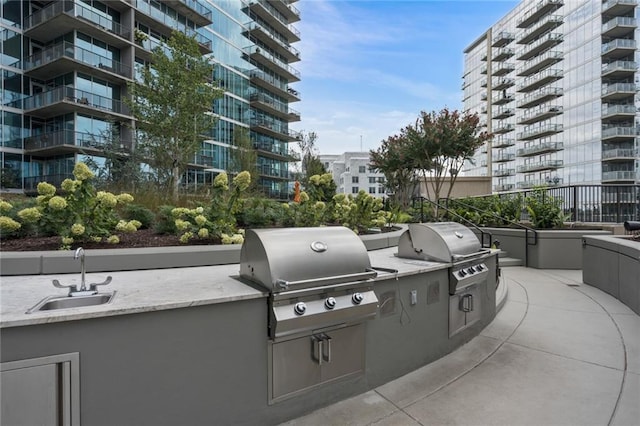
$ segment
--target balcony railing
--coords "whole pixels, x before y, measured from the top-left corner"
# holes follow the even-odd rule
[[[614,73],[618,73],[622,72],[627,73],[631,73],[635,72],[638,68],[638,64],[633,61],[615,61],[607,64],[603,64],[602,69],[601,75],[606,76]]]
[[[502,90],[509,87],[513,86],[515,83],[515,79],[513,78],[501,77],[503,78],[497,78],[492,80],[492,90]]]
[[[248,31],[258,30],[265,35],[276,44],[279,48],[284,50],[291,58],[300,59],[300,52],[295,47],[291,46],[289,42],[283,37],[275,34],[256,22],[253,22],[248,25]]]
[[[492,147],[495,148],[501,148],[513,146],[515,145],[515,139],[501,136],[497,138],[492,142]]]
[[[499,154],[493,157],[492,161],[497,163],[500,162],[507,162],[515,160],[515,154],[513,153],[499,153]]]
[[[558,62],[563,59],[563,53],[559,51],[548,51],[525,62],[523,66],[518,70],[518,76],[528,76],[550,65]]]
[[[102,135],[84,132],[80,132],[68,130],[60,130],[62,131],[51,132],[25,138],[24,147],[26,151],[40,150],[60,147],[65,145],[102,150],[110,140]],[[122,149],[124,150],[124,145]]]
[[[501,31],[501,32],[495,35],[492,39],[492,47],[502,47],[506,45],[512,41],[515,40],[515,36],[513,33],[505,31]]]
[[[552,134],[558,133],[563,131],[563,124],[547,124],[540,126],[536,126],[532,128],[525,128],[525,130],[517,135],[517,139],[522,140],[526,140],[531,139],[538,138]]]
[[[116,113],[129,116],[131,115],[129,107],[120,100],[105,97],[71,87],[61,86],[49,91],[38,94],[24,99],[24,110],[34,110],[48,106],[56,103],[65,102],[72,102],[80,105]]]
[[[619,14],[627,11],[632,9],[638,5],[638,0],[609,0],[602,4],[602,9],[603,13],[612,14]]]
[[[514,94],[509,93],[507,94],[502,93],[492,98],[492,103],[496,105],[500,105],[511,102],[515,99]]]
[[[638,86],[633,83],[614,83],[612,84],[604,84],[602,87],[602,97],[605,98],[617,99],[624,98],[635,95],[638,90]]]
[[[502,177],[511,176],[515,175],[515,169],[511,168],[512,169],[497,169],[493,171],[493,176],[496,177]]]
[[[495,119],[500,119],[507,118],[511,116],[515,115],[515,109],[508,107],[500,107],[496,112],[493,117]]]
[[[523,189],[533,188],[542,186],[555,187],[562,185],[564,179],[558,178],[557,179],[535,180],[529,180],[517,182],[517,187]]]
[[[518,124],[531,124],[556,115],[562,114],[563,111],[563,107],[559,105],[550,105],[546,104],[539,107],[527,110],[520,118],[518,121]]]
[[[296,40],[300,40],[300,32],[294,26],[289,24],[289,19],[284,15],[275,7],[266,0],[249,0],[249,7],[256,6],[261,7],[269,14],[267,18],[273,19],[291,33]]]
[[[24,70],[29,71],[35,68],[48,64],[64,57],[76,60],[90,66],[95,67],[118,74],[124,77],[131,78],[131,67],[127,65],[108,57],[102,56],[83,48],[76,46],[72,43],[68,42],[63,42],[36,53],[28,57],[24,61]]]
[[[540,87],[550,82],[555,81],[563,77],[563,71],[559,69],[546,69],[531,76],[527,77],[518,85],[516,90],[519,92],[528,92],[535,89]]]
[[[555,10],[559,8],[564,4],[564,0],[540,0],[535,6],[527,11],[517,22],[516,26],[519,28],[526,28],[530,26],[534,21],[538,19],[545,14]]]
[[[602,25],[602,35],[612,37],[616,36],[620,36],[629,32],[633,30],[637,27],[637,22],[635,18],[629,17],[622,17],[618,16],[608,21]]]
[[[638,132],[636,127],[630,126],[612,126],[614,127],[602,128],[602,139],[612,138],[617,137],[633,137],[637,136]]]
[[[527,44],[534,40],[541,35],[559,26],[563,23],[563,15],[547,15],[535,24],[525,30],[522,35],[518,40],[517,43],[522,44]]]
[[[638,158],[638,150],[632,148],[628,149],[621,149],[607,149],[602,151],[602,160],[611,159],[628,159],[632,160]]]
[[[531,146],[524,148],[518,149],[516,153],[518,157],[523,157],[541,154],[543,153],[552,152],[558,151],[563,149],[563,142],[544,142],[546,143],[541,143]]]
[[[493,187],[493,191],[495,192],[499,192],[510,191],[516,188],[514,184],[502,184],[500,185],[496,185]]]
[[[625,55],[630,51],[635,50],[637,45],[636,40],[632,39],[616,39],[602,45],[602,55],[607,55],[607,54],[617,50],[623,50]]]
[[[527,60],[535,56],[545,50],[562,42],[563,40],[563,34],[559,33],[550,33],[545,35],[544,35],[532,43],[528,45],[521,49],[518,53],[518,60]]]
[[[129,39],[131,32],[129,29],[116,22],[110,17],[103,15],[72,0],[64,0],[54,2],[42,9],[26,17],[24,22],[24,30],[26,31],[46,21],[50,20],[54,17],[63,13],[75,17],[85,19],[125,39]]]
[[[255,79],[268,84],[270,92],[276,89],[276,93],[280,92],[279,94],[283,97],[287,98],[291,101],[296,101],[300,100],[300,92],[288,86],[286,82],[267,73],[258,69],[249,71],[249,76],[251,79]],[[255,84],[264,86],[264,83],[257,83]]]
[[[300,80],[300,72],[264,49],[256,45],[245,47],[244,51],[248,56],[259,55],[263,57],[268,60],[270,64],[266,64],[268,65],[273,64],[279,67],[290,79],[295,80]]]
[[[495,64],[494,63],[493,75],[498,76],[504,75],[509,73],[514,70],[515,70],[515,65],[514,63],[506,62],[499,62]]]
[[[563,166],[563,160],[548,160],[536,163],[530,163],[518,166],[516,171],[519,173],[524,173],[543,170],[557,169]]]
[[[288,107],[288,104],[284,103],[262,93],[254,93],[250,95],[250,102],[257,102],[267,106],[269,108],[289,117],[300,117],[300,113],[293,109]]]
[[[496,50],[492,58],[493,61],[502,61],[514,55],[515,53],[514,49],[512,48],[503,47]]]
[[[601,116],[603,118],[619,115],[635,115],[636,111],[636,107],[633,105],[619,105],[612,104],[608,105],[603,105]]]
[[[543,88],[531,93],[519,101],[517,105],[520,108],[527,108],[533,106],[537,103],[540,103],[546,100],[562,96],[563,94],[563,89],[560,87],[545,87]]]
[[[622,181],[620,180],[629,181],[636,181],[636,171],[602,171],[602,182],[611,181]]]

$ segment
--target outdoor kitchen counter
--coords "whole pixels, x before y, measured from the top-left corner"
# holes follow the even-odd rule
[[[80,274],[68,274],[21,276],[6,276],[1,278],[0,295],[0,328],[4,328],[139,313],[222,303],[267,297],[268,293],[244,284],[232,277],[238,275],[238,264],[212,266],[101,273],[86,273],[86,284],[104,281],[108,275],[114,278],[109,285],[99,288],[100,293],[117,292],[111,302],[103,305],[38,312],[26,314],[26,311],[47,296],[66,296],[67,290],[55,288],[52,284],[52,279],[58,279],[62,285],[79,284]]]
[[[0,296],[0,328],[23,326],[130,314],[214,304],[268,297],[268,293],[243,283],[236,279],[239,272],[239,264],[197,267],[96,273],[86,273],[86,284],[104,281],[108,275],[114,278],[109,285],[99,288],[100,292],[117,292],[110,304],[30,313],[26,315],[26,311],[48,296],[63,296],[67,294],[66,290],[55,288],[52,284],[52,279],[57,279],[64,285],[79,283],[80,274],[63,274],[16,276],[5,276],[1,277]],[[424,273],[449,267],[450,263],[434,262],[396,258],[397,247],[368,251],[372,267],[398,270],[397,274],[378,270],[378,280]]]

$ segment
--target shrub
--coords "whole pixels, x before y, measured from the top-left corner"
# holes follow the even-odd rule
[[[236,220],[240,226],[249,227],[270,227],[278,225],[284,221],[284,208],[280,202],[262,197],[254,197],[242,200],[241,207],[236,215]]]
[[[353,230],[357,233],[361,233],[373,227],[381,228],[385,226],[386,220],[386,216],[384,210],[382,210],[383,204],[382,199],[374,197],[361,190],[356,196],[341,194],[334,195],[334,215],[336,222]]]
[[[304,191],[300,193],[300,202],[294,202],[282,205],[284,209],[284,226],[301,227],[311,227],[323,225],[327,224],[327,204],[322,201],[314,201],[310,199],[307,193]]]
[[[537,188],[525,198],[525,206],[534,227],[542,229],[548,229],[562,226],[567,217],[562,209],[563,200],[547,194],[544,188]]]
[[[162,205],[159,206],[154,229],[159,234],[176,234],[177,230],[175,224],[175,220],[172,214],[172,212],[175,206],[169,205]]]
[[[147,229],[151,228],[154,222],[155,218],[155,214],[149,209],[143,206],[136,204],[129,204],[124,207],[122,214],[124,218],[130,220],[138,220],[141,224],[140,229]]]
[[[125,193],[117,195],[103,191],[97,191],[92,183],[94,175],[84,163],[77,163],[73,171],[75,179],[65,179],[61,185],[63,195],[57,195],[57,191],[54,186],[45,182],[40,182],[37,187],[38,195],[35,206],[20,210],[17,214],[23,222],[33,225],[40,232],[46,235],[57,235],[61,237],[62,241],[61,249],[68,249],[74,242],[95,241],[104,238],[109,238],[116,229],[120,219],[117,214],[117,207],[125,205],[133,201],[133,197]],[[134,227],[140,222],[133,222]],[[126,230],[132,230],[130,225]]]

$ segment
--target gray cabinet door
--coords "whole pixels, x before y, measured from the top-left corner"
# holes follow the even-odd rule
[[[290,393],[308,388],[320,382],[320,366],[314,356],[314,336],[309,336],[301,338],[273,344],[272,349],[272,399],[284,396]]]
[[[58,368],[56,364],[38,366],[11,370],[0,373],[1,389],[1,407],[0,424],[10,426],[23,425],[27,426],[36,425],[58,425],[58,414],[60,407],[58,389]]]
[[[79,369],[79,353],[74,353],[65,354],[0,363],[0,424],[4,426],[20,426],[47,425],[76,426],[80,424]]]
[[[323,346],[324,353],[330,360],[322,364],[322,382],[339,378],[350,374],[364,372],[365,356],[364,352],[365,342],[365,324],[359,324],[352,326],[335,330],[326,333],[329,339]]]

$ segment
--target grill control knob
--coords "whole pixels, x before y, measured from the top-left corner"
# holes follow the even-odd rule
[[[475,271],[476,270],[472,267],[470,267],[466,270],[471,274],[473,274]]]
[[[467,274],[462,268],[459,272],[460,276],[463,277],[467,275]]]
[[[482,264],[480,264],[476,266],[476,270],[478,271],[482,271],[484,268]]]
[[[352,302],[357,305],[361,303],[364,299],[364,297],[361,293],[357,292],[352,295]]]
[[[325,300],[325,307],[328,309],[333,309],[336,305],[336,300],[334,297],[330,297]]]
[[[306,304],[303,302],[299,302],[294,305],[294,312],[298,315],[303,315],[306,311]]]

